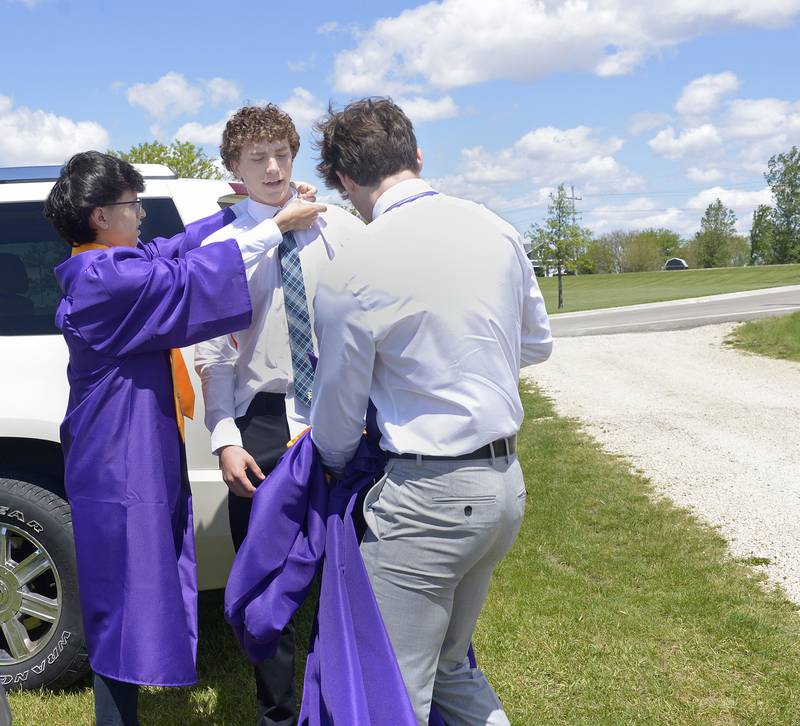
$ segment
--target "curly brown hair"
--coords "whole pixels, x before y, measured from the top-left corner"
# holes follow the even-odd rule
[[[330,105],[327,116],[314,125],[318,136],[315,144],[319,152],[317,171],[329,188],[344,192],[336,171],[344,173],[361,186],[373,186],[392,174],[407,170],[419,173],[420,169],[417,157],[417,142],[411,122],[405,114],[389,97],[371,97],[353,102],[337,113]]]
[[[294,159],[300,147],[300,139],[291,117],[277,106],[271,103],[263,106],[243,106],[229,119],[223,132],[220,153],[225,168],[233,173],[232,164],[238,162],[242,147],[249,142],[267,141],[271,142],[287,139]]]

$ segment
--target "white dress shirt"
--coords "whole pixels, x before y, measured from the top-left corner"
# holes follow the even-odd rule
[[[205,407],[205,423],[211,433],[212,452],[216,453],[225,445],[242,445],[241,435],[234,418],[244,415],[255,394],[261,392],[285,394],[290,433],[294,436],[310,423],[308,405],[294,398],[293,377],[278,250],[282,235],[275,224],[273,245],[259,263],[247,269],[253,312],[251,326],[245,330],[197,344],[195,348],[195,367],[202,382]],[[342,208],[330,205],[310,230],[294,231],[313,323],[313,311],[310,304],[321,268],[331,263],[349,236],[362,230],[365,225]],[[245,237],[260,222],[276,215],[280,208],[245,199],[232,207],[237,216],[231,224],[208,237],[202,245],[221,239]]]
[[[382,448],[393,452],[451,456],[464,455],[494,440],[517,433],[524,415],[517,387],[520,367],[548,359],[552,346],[549,322],[533,269],[524,251],[521,236],[513,227],[479,204],[441,194],[424,196],[397,207],[391,205],[432,189],[422,179],[411,179],[392,186],[375,203],[373,221],[343,250],[318,283],[314,306],[319,352],[311,414],[312,436],[327,466],[339,472],[356,450],[369,397],[375,403]]]

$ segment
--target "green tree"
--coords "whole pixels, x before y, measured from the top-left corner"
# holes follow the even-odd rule
[[[735,213],[724,205],[719,198],[713,203],[708,206],[701,221],[701,230],[695,235],[697,260],[697,265],[705,268],[726,266],[731,258],[731,247],[736,235],[735,229],[736,219]]]
[[[637,272],[654,271],[660,269],[664,261],[661,250],[659,236],[655,234],[653,230],[646,230],[642,232],[629,233],[624,240],[621,258],[622,272]]]
[[[580,227],[574,220],[574,208],[562,183],[555,192],[550,194],[547,216],[543,224],[532,225],[525,235],[531,240],[532,256],[538,259],[544,264],[551,264],[555,267],[558,278],[558,309],[563,308],[563,278],[567,265],[573,264],[586,247],[592,234],[586,229]]]
[[[800,148],[793,146],[788,152],[775,155],[770,158],[765,178],[770,187],[775,203],[771,216],[772,221],[771,252],[768,256],[772,263],[777,264],[800,262]]]
[[[600,274],[611,273],[618,273],[622,271],[621,259],[625,240],[630,234],[622,231],[614,231],[592,240],[586,245],[586,249],[577,260],[578,272],[585,274],[596,273]]]
[[[732,236],[729,241],[727,266],[735,267],[738,266],[744,266],[748,264],[750,259],[750,245],[749,238],[745,236],[736,234]]]
[[[761,204],[754,210],[751,228],[749,236],[750,246],[750,264],[773,264],[774,232],[773,209],[768,205]]]
[[[163,164],[179,177],[184,178],[221,179],[222,175],[212,159],[208,157],[201,148],[189,142],[173,141],[169,146],[157,141],[141,143],[132,147],[129,151],[112,150],[108,152],[129,163],[142,163]]]
[[[642,233],[651,237],[655,242],[661,256],[664,262],[671,257],[678,256],[678,253],[683,243],[681,236],[677,233],[671,230],[663,228],[651,229],[646,230]]]

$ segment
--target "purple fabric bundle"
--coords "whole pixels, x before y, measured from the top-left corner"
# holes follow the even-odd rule
[[[254,663],[274,654],[279,634],[307,595],[319,566],[323,565],[319,607],[310,641],[299,724],[314,726],[362,724],[376,726],[415,726],[416,720],[362,560],[351,514],[359,491],[373,483],[383,473],[385,457],[376,444],[364,437],[342,480],[330,487],[310,435],[306,433],[292,446],[254,496],[249,531],[234,563],[225,594],[225,615],[247,655]]]

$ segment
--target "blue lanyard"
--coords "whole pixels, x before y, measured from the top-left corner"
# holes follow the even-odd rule
[[[439,192],[434,190],[428,190],[401,200],[391,205],[384,210],[383,214],[384,214],[393,209],[414,201],[422,197],[431,196],[439,194]]]

